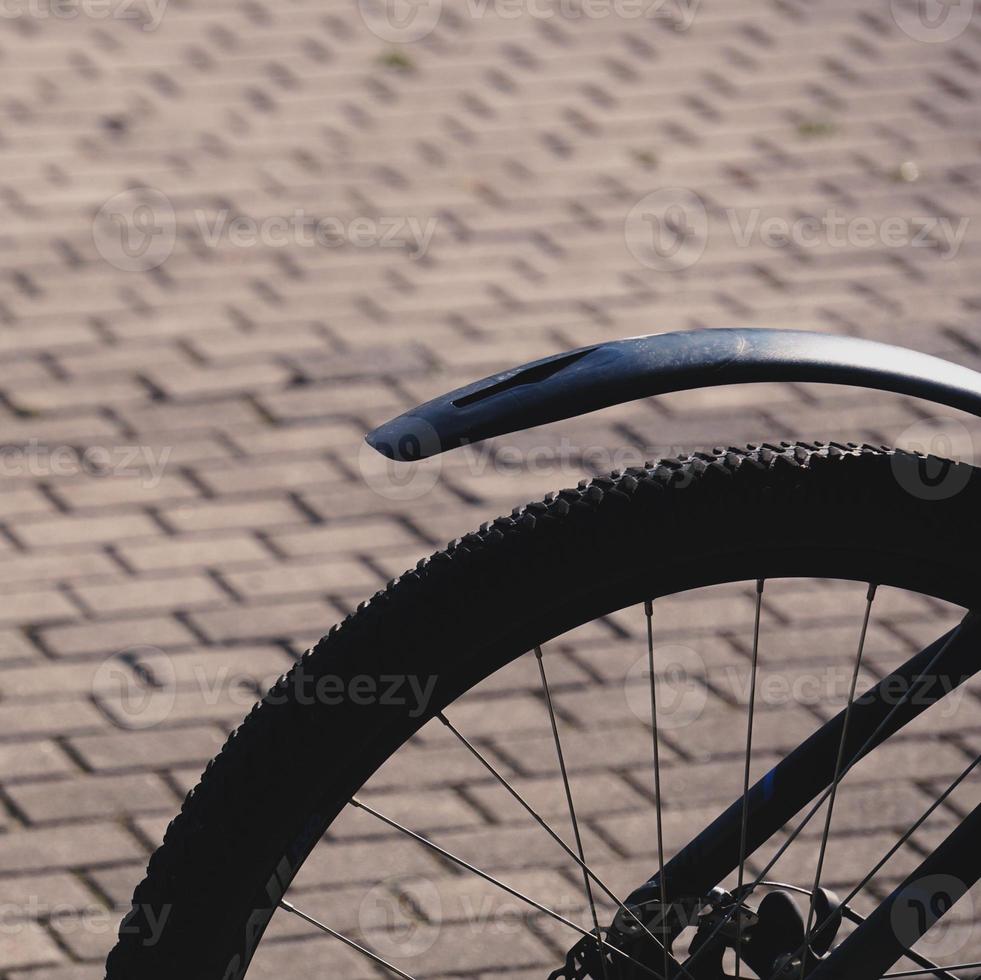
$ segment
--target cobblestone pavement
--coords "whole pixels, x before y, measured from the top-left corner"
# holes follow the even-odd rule
[[[0,501],[0,975],[6,980],[98,979],[121,911],[181,797],[263,687],[345,612],[434,547],[514,505],[595,472],[684,449],[803,438],[924,446],[970,456],[981,431],[966,418],[908,398],[812,385],[776,385],[669,395],[450,455],[398,479],[360,443],[366,429],[422,399],[511,364],[588,342],[646,332],[743,325],[799,328],[903,343],[979,367],[981,23],[967,4],[726,0],[443,2],[397,10],[355,2],[7,0],[0,20],[0,334],[4,455]],[[345,813],[301,874],[296,892],[318,916],[372,944],[414,975],[544,977],[570,937],[488,890],[474,887],[363,814]],[[624,891],[654,870],[648,729],[643,722],[643,611],[627,610],[552,644],[548,655],[590,861]],[[665,733],[666,844],[676,848],[736,795],[754,601],[751,585],[674,598],[659,608],[659,642],[705,664],[682,693],[705,702],[681,730]],[[582,912],[574,871],[443,729],[428,728],[367,787],[365,799],[573,916]],[[764,681],[757,741],[760,770],[841,704],[863,609],[863,588],[774,582],[763,612]],[[981,710],[970,692],[948,709],[944,726],[920,724],[848,778],[825,879],[846,886],[969,760],[981,733]],[[458,706],[457,723],[564,832],[563,797],[533,666],[520,661]],[[278,916],[250,977],[360,978],[383,975],[345,948]],[[939,633],[955,614],[934,601],[882,590],[869,632],[868,679]],[[978,782],[969,780],[874,883],[880,895],[975,801]],[[968,902],[929,950],[949,962],[981,953]],[[790,851],[780,875],[807,884],[814,859]]]

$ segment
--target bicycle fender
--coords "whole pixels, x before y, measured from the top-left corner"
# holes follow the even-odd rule
[[[433,399],[374,429],[365,440],[390,460],[415,461],[488,438],[589,413],[610,406],[663,393],[723,385],[762,382],[820,382],[883,390],[927,400],[981,416],[981,374],[965,367],[912,350],[864,339],[800,331],[757,329],[715,329],[639,336],[588,346],[518,366]]]

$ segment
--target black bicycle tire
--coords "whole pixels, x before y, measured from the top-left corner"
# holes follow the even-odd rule
[[[208,767],[151,858],[107,964],[107,980],[233,980],[242,976],[280,896],[330,822],[377,767],[418,728],[475,683],[537,644],[606,613],[644,600],[721,582],[795,575],[856,579],[907,588],[970,608],[981,606],[981,585],[975,559],[981,544],[981,470],[953,463],[954,494],[919,493],[919,468],[939,462],[887,449],[833,444],[784,444],[695,454],[580,484],[483,526],[396,579],[320,640],[253,710]],[[413,719],[402,706],[299,703],[296,679],[403,672],[440,677],[427,713]]]

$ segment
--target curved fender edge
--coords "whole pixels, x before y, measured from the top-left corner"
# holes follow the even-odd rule
[[[641,336],[597,344],[538,360],[491,376],[427,402],[371,431],[365,441],[390,460],[415,461],[495,436],[577,416],[625,402],[669,392],[722,385],[761,382],[820,382],[877,389],[924,399],[981,416],[981,374],[933,356],[869,340],[800,331],[753,329],[716,329]]]

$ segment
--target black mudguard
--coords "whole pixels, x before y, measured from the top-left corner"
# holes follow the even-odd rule
[[[466,444],[579,415],[624,402],[673,391],[752,382],[821,382],[883,390],[921,398],[981,416],[981,373],[926,354],[863,339],[799,331],[752,329],[716,329],[634,337],[577,349],[510,369],[429,401],[373,430],[366,438],[369,444],[390,459],[405,461],[423,459]]]

